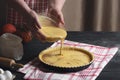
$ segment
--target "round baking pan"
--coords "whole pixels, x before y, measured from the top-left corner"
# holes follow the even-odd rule
[[[55,55],[57,54],[54,52],[59,51],[60,51],[60,47],[58,46],[59,47],[49,48],[48,48],[44,50],[41,52],[40,53],[38,57],[40,61],[41,61],[45,68],[49,69],[51,71],[60,72],[61,73],[66,72],[64,73],[70,72],[74,72],[83,70],[87,68],[93,63],[94,57],[92,53],[86,50],[79,48],[67,46],[63,46],[62,49],[63,50],[65,50],[74,51],[72,50],[80,52],[81,55],[81,53],[88,56],[89,60],[90,61],[86,64],[74,66],[75,65],[71,66],[63,66],[65,65],[62,66],[58,65],[60,66],[56,65],[55,65],[48,63],[44,60],[44,56],[46,56],[46,54],[52,55],[51,54],[51,52],[55,53]],[[83,59],[84,61],[84,57],[82,57]],[[61,54],[64,55],[64,53]],[[69,54],[68,52],[67,54]],[[60,55],[59,53],[58,55]]]

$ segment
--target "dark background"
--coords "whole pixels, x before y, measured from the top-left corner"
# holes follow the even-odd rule
[[[0,0],[0,27],[4,25],[6,22],[6,12],[7,10],[6,9],[7,5],[5,0]]]

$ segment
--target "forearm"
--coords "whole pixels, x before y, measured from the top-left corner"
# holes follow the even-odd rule
[[[29,14],[31,10],[28,5],[23,1],[25,0],[5,0],[8,1],[9,6],[13,7],[14,9],[24,16]]]
[[[58,10],[62,10],[64,4],[66,0],[48,0],[50,1],[50,5],[49,3],[50,7],[55,8]]]

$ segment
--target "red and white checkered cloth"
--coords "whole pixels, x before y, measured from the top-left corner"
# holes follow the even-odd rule
[[[44,14],[46,13],[47,15],[48,4],[48,0],[24,0],[29,7],[33,10],[35,11],[39,14],[45,13]],[[8,5],[7,14],[7,20],[6,18],[7,23],[11,23],[15,25],[21,25],[25,24],[25,20],[24,22],[22,15],[21,17],[21,14],[20,14],[15,10],[12,8],[11,9]]]
[[[39,60],[33,59],[35,60],[31,61],[24,66],[23,68],[19,69],[20,72],[25,73],[24,79],[31,80],[95,80],[100,73],[107,64],[112,58],[118,50],[118,48],[116,47],[110,48],[99,46],[88,44],[76,42],[65,40],[64,43],[64,45],[74,46],[75,47],[82,48],[89,51],[93,53],[95,57],[94,61],[88,68],[81,71],[69,73],[61,74],[60,73],[46,72],[45,70],[40,64]],[[58,45],[60,45],[60,41],[56,42],[50,47],[60,46]],[[37,67],[38,65],[39,67],[39,68]]]

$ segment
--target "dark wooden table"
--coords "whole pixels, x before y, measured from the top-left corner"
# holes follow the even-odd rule
[[[76,41],[78,42],[91,44],[96,45],[107,47],[120,47],[120,32],[68,32],[68,35],[66,39],[69,40]],[[120,50],[118,50],[118,51],[114,57],[112,59],[106,66],[97,78],[96,80],[120,80]],[[45,49],[51,45],[52,44],[54,43],[42,43],[39,41],[35,39],[32,40],[32,41],[28,43],[24,43],[24,55],[22,59],[23,60],[17,61],[24,64],[28,62],[38,56],[39,52]],[[16,74],[16,76],[15,80],[23,80],[23,78],[24,74],[19,73],[15,71],[11,71],[15,74]]]

